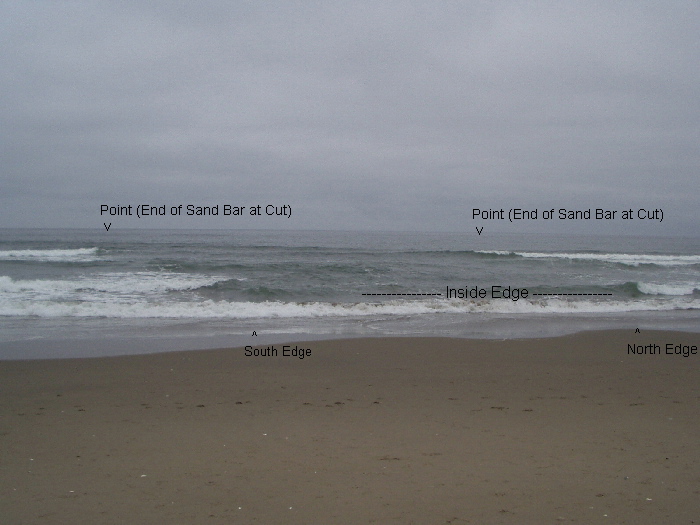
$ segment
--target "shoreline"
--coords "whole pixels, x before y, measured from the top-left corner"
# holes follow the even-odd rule
[[[637,326],[643,333],[660,332],[686,333],[700,335],[700,329],[697,324],[697,313],[672,321],[665,319],[639,318],[629,319],[612,317],[604,321],[600,318],[580,316],[560,318],[505,319],[489,318],[480,323],[469,324],[460,331],[450,324],[443,326],[432,326],[430,331],[424,329],[414,332],[385,330],[369,334],[366,327],[348,325],[333,333],[300,330],[271,332],[265,327],[259,327],[255,338],[249,333],[225,333],[220,327],[194,324],[168,325],[157,328],[158,335],[147,335],[152,328],[140,326],[131,331],[128,326],[85,333],[77,338],[58,337],[54,338],[14,339],[0,342],[0,360],[31,360],[110,357],[124,355],[135,355],[242,347],[248,344],[282,344],[292,341],[330,341],[342,339],[411,338],[434,337],[477,341],[482,340],[492,340],[547,339],[590,332],[634,331]]]
[[[700,433],[700,355],[628,354],[628,345],[700,344],[698,333],[619,330],[587,332],[544,339],[475,340],[456,338],[360,338],[290,343],[311,350],[310,356],[245,356],[243,348],[183,351],[113,357],[0,361],[0,442],[5,452],[0,487],[0,506],[8,522],[192,523],[279,522],[484,523],[540,522],[693,523],[700,486],[700,453],[693,438]]]

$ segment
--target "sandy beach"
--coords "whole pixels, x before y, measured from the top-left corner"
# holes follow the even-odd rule
[[[247,355],[243,348],[105,358],[0,362],[0,522],[9,524],[122,523],[418,523],[627,523],[631,524],[700,523],[700,354],[673,353],[675,345],[700,346],[698,334],[628,330],[593,332],[548,339],[478,341],[440,338],[392,338],[356,339],[273,345],[277,355]],[[251,343],[256,354],[276,353]],[[630,343],[642,353],[629,354]]]

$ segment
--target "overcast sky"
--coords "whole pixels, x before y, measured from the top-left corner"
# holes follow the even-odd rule
[[[700,1],[478,2],[192,1],[15,1],[0,6],[0,227],[100,227],[105,221],[117,227],[263,227],[267,228],[473,231],[476,225],[503,231],[546,229],[613,233],[698,234],[700,175]],[[472,208],[580,209],[663,209],[665,221],[535,221],[534,225],[472,220]],[[100,216],[100,205],[291,205],[292,218],[152,217],[143,219]]]

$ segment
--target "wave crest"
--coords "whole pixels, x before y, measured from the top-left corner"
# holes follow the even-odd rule
[[[96,260],[98,256],[98,247],[90,248],[33,250],[29,249],[21,250],[0,250],[0,260],[19,261],[56,262],[88,262]]]
[[[610,253],[564,252],[557,253],[535,252],[525,252],[494,250],[483,250],[475,252],[477,253],[501,256],[518,256],[523,258],[538,259],[556,259],[590,261],[604,262],[621,264],[629,266],[638,266],[647,264],[651,265],[666,266],[685,266],[689,265],[700,264],[700,255],[675,255]]]

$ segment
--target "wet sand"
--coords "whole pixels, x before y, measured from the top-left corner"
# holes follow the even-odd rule
[[[274,356],[247,356],[242,348],[103,358],[0,362],[0,522],[13,524],[28,523],[403,523],[700,523],[700,355],[666,354],[666,343],[700,346],[699,334],[627,331],[589,332],[559,338],[495,341],[436,338],[383,338],[291,343],[311,352],[302,359],[284,354],[280,343]],[[628,343],[653,351],[658,344],[661,353],[628,354]]]

